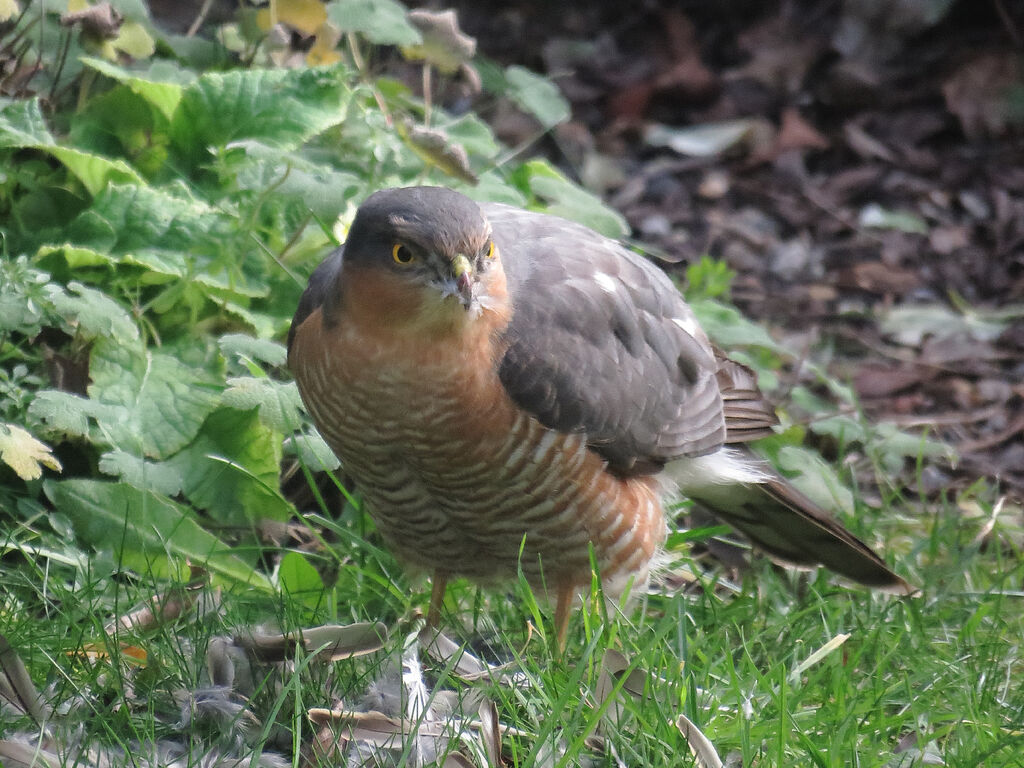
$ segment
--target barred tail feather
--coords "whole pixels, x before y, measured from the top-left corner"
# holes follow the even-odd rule
[[[823,565],[840,575],[867,586],[902,595],[913,595],[917,590],[891,570],[872,549],[765,464],[741,449],[724,449],[711,455],[677,460],[668,466],[668,473],[677,484],[682,494],[706,507],[721,519],[747,536],[756,546],[782,561],[799,566]]]

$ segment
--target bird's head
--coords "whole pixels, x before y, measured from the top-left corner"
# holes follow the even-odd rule
[[[491,226],[475,202],[458,193],[441,187],[413,187],[383,190],[372,195],[360,206],[345,245],[344,270],[359,274],[359,291],[371,293],[362,299],[371,299],[374,292],[398,294],[403,300],[389,302],[406,305],[390,308],[394,311],[440,318],[450,318],[455,313],[476,315],[489,307],[489,273],[500,271],[498,250],[492,238]]]

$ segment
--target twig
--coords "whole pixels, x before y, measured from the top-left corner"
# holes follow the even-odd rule
[[[191,38],[197,33],[202,26],[213,4],[213,0],[204,0],[203,4],[198,14],[186,33],[186,38]]]

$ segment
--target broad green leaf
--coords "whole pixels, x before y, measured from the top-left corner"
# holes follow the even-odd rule
[[[247,70],[205,74],[186,89],[170,125],[173,142],[194,160],[199,160],[208,149],[221,150],[233,142],[255,140],[279,150],[292,151],[312,137],[344,120],[350,95],[342,67],[307,69]]]
[[[0,100],[0,148],[19,148],[52,146],[57,143],[49,131],[41,110],[39,97],[37,97],[28,100],[20,101],[10,101],[5,104]]]
[[[168,80],[145,79],[132,72],[104,60],[85,56],[82,60],[85,65],[113,79],[126,85],[162,113],[170,121],[182,97],[183,90],[180,73],[188,73],[188,71],[179,67],[167,67],[165,62],[156,62],[149,72],[151,77],[156,73],[165,72]],[[194,80],[191,75],[188,80]]]
[[[474,200],[496,202],[522,207],[528,203],[527,197],[507,180],[496,169],[484,173],[480,176],[477,185],[452,184],[452,187]]]
[[[763,347],[783,356],[788,356],[787,351],[772,338],[764,328],[748,320],[735,308],[711,299],[701,298],[690,302],[691,307],[709,338],[717,345],[727,349],[738,347],[757,346]]]
[[[393,0],[333,0],[327,4],[328,20],[341,31],[359,33],[371,42],[383,45],[413,45],[422,42],[422,37],[419,32],[407,19],[407,10],[403,5]]]
[[[238,377],[227,379],[228,387],[223,394],[222,399],[223,404],[233,408],[244,410],[257,408],[261,422],[275,431],[287,434],[302,428],[301,401],[295,382],[281,383],[265,377]]]
[[[322,220],[331,221],[342,212],[355,193],[364,183],[359,176],[312,162],[295,153],[286,154],[277,149],[250,140],[232,145],[244,150],[248,159],[238,170],[236,182],[240,188],[260,193],[269,188],[273,188],[275,201],[290,200],[300,202],[304,212],[311,211]]]
[[[61,464],[52,454],[51,449],[23,428],[16,425],[0,422],[0,460],[11,468],[23,480],[34,480],[40,478],[44,466],[55,471],[61,471]]]
[[[94,196],[98,194],[110,184],[144,184],[144,181],[135,170],[122,160],[113,160],[67,147],[42,147],[67,167],[82,183],[90,194]]]
[[[166,458],[186,445],[195,438],[208,414],[216,407],[217,397],[208,378],[200,371],[182,363],[172,356],[158,351],[142,349],[141,345],[120,343],[101,338],[93,347],[90,366],[91,383],[89,390],[90,398],[110,408],[109,415],[101,417],[99,426],[111,446],[135,454],[141,452],[146,456],[159,459]]]
[[[301,463],[314,472],[337,470],[340,466],[340,462],[318,432],[304,432],[286,438],[283,445],[285,452],[298,458]]]
[[[800,446],[788,445],[780,445],[772,457],[773,461],[782,472],[786,474],[795,487],[824,509],[829,510],[840,510],[851,515],[854,511],[853,494],[843,483],[833,469],[815,452]]]
[[[152,462],[122,451],[115,450],[101,455],[99,462],[99,470],[139,489],[152,491],[167,496],[175,496],[181,491],[183,480],[177,469],[164,462]]]
[[[324,585],[322,579],[316,570],[300,552],[288,552],[283,556],[277,571],[277,582],[279,587],[284,594],[297,598],[311,608],[315,608],[321,605],[324,599]]]
[[[286,520],[295,510],[279,493],[279,469],[281,457],[281,436],[261,423],[255,410],[245,411],[222,407],[209,416],[196,439],[185,449],[170,459],[169,463],[178,469],[184,480],[184,493],[196,506],[204,508],[220,523],[235,525],[251,524],[262,519]]]
[[[266,339],[258,338],[244,334],[226,334],[217,341],[222,353],[226,356],[237,356],[241,358],[247,358],[274,366],[282,366],[286,363],[287,351],[282,344]]]
[[[48,431],[57,434],[84,437],[89,436],[89,419],[99,422],[116,419],[119,414],[118,410],[97,401],[74,394],[55,390],[43,390],[37,392],[28,409],[29,415],[45,426]]]
[[[501,146],[495,138],[489,126],[474,114],[468,113],[455,120],[443,126],[443,130],[452,140],[457,142],[470,154],[486,158],[494,158],[501,150]]]
[[[907,460],[916,460],[920,458],[940,458],[947,462],[956,463],[957,453],[953,447],[941,441],[930,439],[924,435],[917,435],[905,432],[890,423],[884,422],[874,426],[870,449],[877,454],[882,466],[895,477],[902,471]]]
[[[570,181],[559,171],[543,160],[534,160],[525,164],[523,170],[530,188],[534,194],[546,201],[548,212],[584,224],[609,237],[615,238],[622,237],[630,230],[621,214],[609,208],[596,196],[582,189]]]
[[[100,266],[110,264],[114,261],[109,255],[91,248],[81,247],[66,243],[64,244],[51,244],[40,246],[33,260],[44,265],[49,265],[51,256],[62,257],[68,268],[72,270],[84,267]]]
[[[810,424],[810,430],[816,434],[827,435],[844,445],[852,443],[864,443],[867,439],[868,435],[863,425],[857,420],[845,415],[838,415],[817,420]]]
[[[119,557],[125,553],[141,554],[148,560],[170,555],[200,566],[228,580],[270,591],[272,587],[264,576],[230,553],[230,547],[198,525],[189,509],[153,492],[141,490],[126,484],[84,479],[44,482],[44,492],[56,509],[72,519],[78,536],[86,543],[94,547],[112,549]]]
[[[1005,329],[1011,320],[1002,314],[969,311],[959,312],[947,306],[938,304],[899,305],[885,313],[881,319],[880,326],[882,331],[905,345],[918,346],[929,336],[943,338],[961,335],[982,341],[994,341]],[[1018,317],[1023,309],[1018,306]]]
[[[47,127],[41,111],[38,98],[26,101],[12,102],[0,108],[0,147],[36,149],[51,154],[82,182],[91,195],[96,195],[109,183],[142,182],[141,178],[125,161],[109,159],[70,147],[58,146]]]
[[[158,189],[142,185],[125,185],[113,184],[105,189],[94,201],[91,207],[78,216],[70,225],[67,232],[68,240],[78,246],[116,254],[126,254],[136,251],[151,251],[167,254],[188,252],[198,239],[207,236],[227,224],[225,219],[199,200],[193,198],[181,187]]]
[[[136,341],[139,337],[138,328],[126,310],[102,292],[84,285],[76,281],[71,281],[65,290],[55,291],[52,296],[54,308],[72,327],[76,326],[88,336],[94,337],[98,336],[126,342]]]
[[[506,68],[505,75],[508,95],[520,108],[536,117],[544,128],[549,129],[567,120],[571,115],[571,107],[553,82],[521,66],[514,65]]]

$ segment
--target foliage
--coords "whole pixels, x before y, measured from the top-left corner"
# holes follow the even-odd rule
[[[243,530],[265,519],[287,520],[298,512],[280,492],[277,477],[284,451],[296,454],[294,436],[302,434],[306,455],[326,453],[303,425],[295,385],[282,381],[284,353],[280,344],[306,275],[344,229],[357,203],[378,187],[418,183],[453,183],[395,127],[422,123],[426,108],[405,86],[358,70],[356,52],[325,67],[209,67],[211,45],[190,45],[153,27],[140,4],[117,6],[164,54],[135,54],[133,64],[115,50],[92,45],[88,25],[56,37],[67,50],[32,49],[46,65],[29,85],[50,90],[0,102],[0,152],[6,172],[0,190],[4,258],[0,265],[0,331],[4,416],[13,426],[2,456],[23,475],[35,476],[32,460],[59,467],[39,439],[57,446],[66,463],[65,479],[50,479],[46,485],[6,482],[1,493],[14,505],[47,497],[75,519],[87,519],[96,505],[123,511],[131,529],[152,505]],[[531,205],[546,199],[613,229],[622,222],[542,161],[498,167],[503,148],[484,123],[470,115],[452,116],[434,108],[431,129],[459,148],[481,185],[465,191]],[[323,19],[344,20],[339,28],[379,44],[411,44],[420,39],[397,2],[329,2]],[[517,70],[508,77],[516,95],[537,89],[542,95],[520,99],[547,126],[565,117],[565,105],[546,82]],[[57,28],[57,8],[35,2],[5,31],[13,40],[34,27]],[[272,63],[270,44],[259,26],[238,28],[245,58]],[[169,530],[164,546],[184,557],[196,555],[180,527]],[[311,23],[293,3],[280,6],[295,24]],[[108,546],[118,540],[117,526],[104,526]],[[75,476],[95,478],[87,495]],[[222,48],[216,60],[228,65],[232,52]],[[61,56],[74,57],[72,65],[59,72]],[[240,532],[234,543],[255,541]]]
[[[356,499],[328,473],[337,463],[303,416],[295,386],[286,374],[283,338],[306,277],[346,230],[358,202],[381,187],[425,183],[449,185],[475,197],[552,210],[615,236],[625,234],[624,220],[543,160],[516,161],[478,116],[450,114],[368,64],[400,51],[428,63],[441,60],[395,0],[287,1],[248,11],[218,29],[217,41],[169,34],[156,28],[140,2],[114,3],[123,18],[106,32],[96,19],[61,25],[63,5],[37,0],[0,22],[0,83],[11,98],[0,99],[0,511],[3,631],[27,635],[18,615],[49,618],[41,640],[57,660],[66,637],[100,643],[107,630],[96,617],[201,563],[216,584],[237,589],[228,612],[237,623],[276,612],[280,624],[396,617],[424,598],[368,533]],[[928,640],[869,625],[890,609],[898,623],[917,626],[923,619],[915,607],[887,609],[873,599],[866,619],[850,595],[825,605],[832,587],[817,583],[788,619],[776,596],[746,591],[734,602],[721,601],[710,586],[695,602],[656,597],[627,638],[595,613],[583,616],[585,645],[574,668],[543,654],[523,660],[534,691],[491,691],[522,728],[511,744],[518,764],[545,763],[562,727],[576,757],[598,719],[587,704],[601,651],[625,645],[649,666],[673,671],[660,685],[658,708],[629,710],[613,729],[632,764],[674,764],[681,736],[664,724],[680,707],[740,751],[746,764],[766,756],[786,765],[795,753],[819,755],[818,735],[861,746],[955,719],[951,712],[896,714],[907,689],[941,684],[943,674],[914,674],[893,659],[885,644],[917,650]],[[793,389],[785,430],[762,450],[817,492],[858,508],[847,471],[809,460],[804,438],[810,434],[864,450],[878,467],[890,468],[942,448],[865,422],[848,390],[816,369],[816,385]],[[779,371],[798,357],[727,304],[729,270],[708,260],[690,270],[693,305],[709,334],[756,369],[765,388],[781,388]],[[568,117],[568,106],[550,82],[520,67],[503,68],[478,57],[475,62],[488,95],[505,97],[536,119],[539,135]],[[898,666],[891,682],[850,681],[836,657],[802,682],[785,677],[812,645],[846,629],[862,629],[868,640],[853,653],[854,663]],[[506,649],[526,640],[508,628],[538,624],[539,617],[461,588],[450,599],[494,616],[480,622]],[[266,532],[303,518],[332,545],[284,553]],[[699,686],[726,686],[736,705],[727,712],[698,717]],[[815,698],[831,697],[843,732],[830,735],[806,715]],[[1024,705],[983,687],[974,700],[974,714],[998,703],[1010,720]],[[857,734],[867,701],[887,710],[884,733]],[[279,45],[270,30],[282,21],[310,42],[304,53]],[[963,631],[988,644],[1007,630],[984,615]],[[310,480],[301,510],[282,489],[282,474]],[[738,650],[690,646],[719,627]],[[953,624],[981,608],[959,593]],[[693,678],[674,675],[680,659],[701,669]],[[197,681],[179,648],[181,684]],[[927,546],[894,536],[908,556]],[[364,667],[341,681],[365,687]],[[989,676],[1020,666],[1019,652]],[[991,573],[978,591],[1001,588]],[[536,605],[521,589],[514,605]]]

